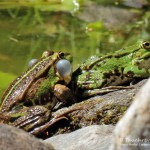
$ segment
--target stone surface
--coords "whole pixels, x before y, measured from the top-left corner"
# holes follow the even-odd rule
[[[53,137],[46,140],[45,141],[46,143],[50,143],[54,146],[56,150],[108,150],[108,148],[110,145],[111,144],[112,132],[114,128],[114,126],[110,125],[92,125],[78,130],[71,133],[58,135]]]
[[[141,8],[145,6],[148,6],[148,0],[123,0],[123,2],[122,3],[126,6],[137,8]]]
[[[54,148],[49,144],[44,143],[43,141],[35,138],[34,136],[30,135],[22,130],[20,129],[18,129],[14,127],[2,124],[0,124],[0,150],[25,150],[23,149],[28,150],[54,150]]]
[[[134,22],[137,20],[140,15],[138,13],[131,11],[127,10],[129,9],[120,8],[113,6],[106,6],[100,5],[93,3],[88,3],[84,6],[84,10],[80,12],[79,12],[78,16],[79,18],[88,22],[92,22],[101,21],[104,23],[105,27],[113,29],[119,28],[117,29],[123,29],[125,25],[129,23]]]
[[[100,125],[104,124],[107,125],[111,124],[115,125],[118,121],[124,114],[132,102],[135,95],[139,90],[141,87],[147,80],[142,80],[133,86],[134,88],[122,90],[120,90],[103,95],[96,96],[85,100],[82,102],[77,103],[71,106],[72,107],[63,108],[57,111],[53,114],[54,116],[60,114],[64,111],[68,111],[73,109],[80,108],[79,110],[73,111],[65,115],[68,119],[69,120],[65,119],[60,121],[54,125],[50,127],[49,131],[49,135],[51,136],[64,133],[68,133],[86,126],[95,125],[95,124]]]
[[[150,148],[150,78],[147,83],[143,86],[139,93],[136,95],[135,99],[132,104],[127,111],[125,115],[118,123],[116,127],[114,132],[113,143],[110,149],[111,150],[138,150],[136,149],[145,150],[149,150]]]

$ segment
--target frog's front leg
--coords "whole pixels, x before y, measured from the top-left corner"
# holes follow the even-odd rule
[[[75,100],[73,95],[70,89],[64,85],[60,84],[56,84],[54,87],[54,95],[59,102],[59,104],[58,102],[54,108],[55,109],[61,108],[60,107],[65,105],[66,104],[70,105],[71,104],[75,103]]]
[[[146,78],[150,76],[150,67],[149,63],[147,66],[141,59],[136,59],[132,61],[132,68],[131,66],[127,67],[125,67],[123,71],[123,75],[127,77],[128,78],[134,79],[135,78]],[[149,61],[150,63],[150,60]]]

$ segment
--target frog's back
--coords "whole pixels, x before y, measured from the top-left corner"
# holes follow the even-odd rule
[[[44,58],[39,60],[33,67],[28,69],[27,71],[23,72],[21,76],[17,77],[10,85],[6,90],[3,95],[2,99],[2,103],[0,109],[2,112],[6,111],[11,108],[14,104],[22,100],[23,96],[25,95],[27,90],[28,90],[30,86],[35,80],[38,76],[39,72],[41,71],[43,67],[47,68],[49,67],[49,63],[48,63],[51,59],[51,57],[48,57],[43,61]]]

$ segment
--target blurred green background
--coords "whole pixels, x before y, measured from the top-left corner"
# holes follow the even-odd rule
[[[149,0],[108,0],[10,0],[12,1],[2,0],[0,2],[0,97],[2,96],[2,92],[5,90],[12,80],[20,74],[26,69],[27,69],[28,61],[34,58],[39,58],[44,50],[49,50],[70,52],[74,58],[73,65],[74,69],[82,62],[89,57],[93,55],[117,50],[127,45],[131,45],[139,39],[150,40],[150,27],[149,29],[150,21],[150,4]]]

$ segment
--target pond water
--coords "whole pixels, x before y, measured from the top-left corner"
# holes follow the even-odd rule
[[[106,21],[106,25],[103,21],[107,20],[105,17],[101,19],[97,17],[98,9],[95,9],[95,15],[91,20],[89,14],[93,13],[86,10],[91,10],[95,8],[103,6],[113,7],[120,7],[116,1],[112,3],[108,1],[97,1],[71,0],[70,1],[64,0],[44,1],[22,0],[7,2],[3,0],[0,4],[0,95],[13,79],[27,69],[28,62],[33,58],[39,58],[44,50],[62,51],[71,53],[73,57],[73,69],[77,68],[78,65],[89,57],[96,54],[103,53],[116,50],[122,46],[132,42],[141,37],[145,36],[146,38],[149,37],[148,31],[143,31],[142,34],[138,33],[139,28],[145,29],[147,27],[143,27],[146,23],[140,22],[139,27],[135,27],[139,21],[137,16],[136,23],[130,22],[133,24],[130,26],[128,25],[124,30],[118,27],[116,28],[111,28]],[[129,42],[126,39],[132,29],[134,36],[136,32],[136,38],[131,37]],[[133,9],[140,12],[134,14],[142,16],[141,14],[142,8],[135,8]],[[149,13],[147,18],[149,20]]]

